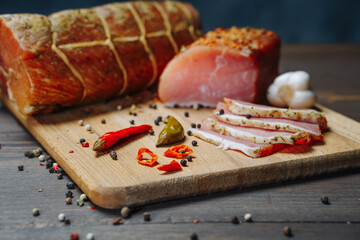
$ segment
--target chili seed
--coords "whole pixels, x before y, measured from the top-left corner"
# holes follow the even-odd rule
[[[189,117],[189,113],[187,112],[185,112],[184,115],[185,117]]]
[[[201,128],[201,124],[197,124],[197,128]]]
[[[134,120],[130,120],[130,124],[133,125],[135,124],[135,121]]]
[[[154,120],[154,124],[158,126],[159,125],[159,121],[160,120],[156,119]]]
[[[63,174],[62,173],[58,173],[57,176],[58,181],[59,180],[63,179]]]
[[[189,129],[187,132],[188,136],[191,136],[192,134],[192,133]]]
[[[179,152],[181,153],[185,153],[185,150],[184,149],[180,149]]]
[[[72,233],[71,232],[70,239],[71,240],[78,240],[79,238],[79,234],[76,232]]]
[[[89,240],[94,240],[95,238],[94,234],[93,233],[89,233],[86,235],[86,239]]]
[[[118,225],[123,223],[121,219],[119,218],[117,218],[113,220],[112,223],[114,225]]]
[[[61,222],[65,221],[65,217],[66,218],[64,213],[60,213],[58,216],[58,220]]]
[[[249,114],[246,114],[246,118],[249,119],[253,116]]]
[[[195,233],[193,233],[190,237],[191,240],[198,240],[198,235]]]
[[[24,170],[24,166],[23,165],[19,165],[18,167],[18,171],[23,171]]]
[[[322,204],[328,205],[329,203],[330,205],[329,198],[327,196],[323,196],[322,198],[321,196],[321,200]]]
[[[283,228],[283,231],[284,235],[289,237],[292,236],[292,232],[290,227],[286,226]]]
[[[40,210],[38,208],[34,208],[32,211],[32,215],[35,216],[39,216],[40,214]]]
[[[70,219],[65,219],[64,223],[67,225],[70,225],[71,223]]]
[[[117,160],[117,153],[115,151],[111,151],[110,153],[110,157],[114,160]]]
[[[65,200],[65,202],[68,206],[69,205],[72,203],[72,198],[71,197],[67,197]]]
[[[231,222],[234,224],[239,224],[239,220],[237,216],[232,216],[231,218]]]
[[[84,121],[83,120],[79,120],[78,123],[79,126],[84,126]]]
[[[150,221],[151,219],[151,214],[149,212],[145,212],[144,211],[143,216],[144,221]]]
[[[65,197],[69,197],[72,198],[73,196],[73,192],[69,190],[68,190],[65,195],[67,196]]]
[[[101,121],[102,124],[105,124],[106,122],[105,118],[104,120],[103,118]]]
[[[87,141],[83,138],[82,137],[79,141],[80,145],[81,144],[84,142],[85,142]]]
[[[192,143],[193,146],[197,146],[197,141],[195,140],[193,140]]]
[[[191,127],[194,128],[196,128],[196,124],[195,123],[191,123]]]
[[[86,124],[85,127],[86,131],[91,131],[92,129],[90,124]]]
[[[180,163],[182,166],[186,166],[187,165],[187,161],[184,159],[183,158],[180,162]]]
[[[150,135],[154,135],[154,130],[150,130],[149,133]]]
[[[244,216],[244,220],[247,222],[251,222],[252,220],[252,215],[250,213],[246,213]]]
[[[75,188],[75,184],[72,182],[68,182],[66,185],[67,188],[70,189],[74,189]]]
[[[187,161],[191,162],[192,160],[192,156],[190,155],[187,156]]]
[[[224,114],[224,109],[220,109],[219,114],[220,115]]]
[[[131,210],[126,206],[122,208],[121,211],[121,217],[122,215],[125,219],[126,218],[130,217],[131,213]]]

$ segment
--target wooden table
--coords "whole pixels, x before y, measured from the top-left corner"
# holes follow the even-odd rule
[[[59,181],[55,174],[50,174],[44,166],[40,166],[37,158],[29,159],[24,157],[24,152],[40,146],[2,104],[0,106],[0,239],[69,239],[71,232],[78,232],[81,239],[86,239],[86,233],[93,232],[96,239],[190,239],[191,234],[196,233],[200,239],[286,239],[282,231],[284,226],[291,227],[294,239],[357,239],[360,235],[360,169],[355,170],[281,183],[244,189],[164,202],[145,206],[135,209],[131,217],[123,220],[123,224],[116,226],[112,225],[112,221],[120,216],[120,211],[102,209],[87,201],[83,207],[76,206],[76,200],[81,194],[81,189],[74,189],[73,205],[65,205],[66,183],[71,180],[67,177]],[[305,70],[311,73],[313,89],[317,92],[319,103],[360,122],[360,45],[299,45],[282,47],[281,72],[295,70]],[[59,213],[64,213],[71,222],[68,226],[57,219]],[[252,223],[243,222],[243,215],[250,212],[254,218]],[[321,196],[329,196],[331,205],[323,205],[320,200]],[[151,212],[151,221],[145,223],[142,213]],[[231,218],[234,214],[242,221],[239,225],[231,223]],[[40,216],[33,218],[31,210],[36,207],[40,209]],[[24,165],[24,171],[18,171],[18,165]]]

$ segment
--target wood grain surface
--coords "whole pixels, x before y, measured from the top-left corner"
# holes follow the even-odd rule
[[[360,234],[360,173],[359,169],[302,179],[292,180],[248,188],[238,188],[234,190],[156,203],[136,208],[129,219],[122,218],[118,209],[110,210],[99,207],[90,202],[86,202],[84,207],[77,206],[75,202],[82,192],[79,188],[75,188],[73,204],[65,205],[66,183],[71,180],[69,176],[57,181],[56,174],[49,174],[45,166],[39,166],[38,160],[25,158],[23,152],[41,146],[37,142],[16,118],[0,102],[0,239],[69,239],[70,232],[78,232],[82,240],[88,232],[93,232],[96,239],[190,239],[190,235],[195,231],[201,239],[286,239],[281,230],[286,225],[292,227],[293,239],[357,239]],[[287,46],[283,49],[282,66],[283,71],[304,69],[310,71],[312,78],[312,86],[317,93],[321,104],[360,122],[359,102],[359,84],[360,45],[343,46],[330,45],[328,46]],[[254,222],[235,225],[230,222],[231,216],[236,215],[241,219],[247,211],[253,215]],[[70,226],[60,222],[56,218],[61,211],[71,220]],[[123,219],[124,225],[115,226],[111,224],[112,220],[119,217]],[[147,211],[151,213],[151,222],[144,222],[141,215]],[[321,205],[320,198],[325,195],[329,197],[331,205]],[[32,217],[31,210],[37,206],[40,210],[40,217]],[[17,171],[17,165],[24,165],[24,172]],[[193,220],[199,220],[199,224],[194,224]],[[42,188],[42,192],[37,191]],[[94,210],[89,209],[94,206]]]

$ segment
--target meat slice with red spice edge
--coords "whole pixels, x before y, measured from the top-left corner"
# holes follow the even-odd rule
[[[184,49],[171,60],[166,67],[160,77],[159,88],[158,93],[161,100],[168,106],[189,106],[198,104],[215,107],[218,101],[222,101],[224,97],[232,98],[250,102],[255,102],[265,97],[266,90],[278,74],[278,70],[280,46],[280,39],[275,33],[263,29],[247,28],[238,28],[234,27],[226,30],[220,28],[208,33]]]

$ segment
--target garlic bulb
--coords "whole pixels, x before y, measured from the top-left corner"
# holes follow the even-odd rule
[[[304,71],[295,71],[293,72],[289,72],[279,75],[268,89],[267,94],[267,98],[270,104],[274,106],[280,107],[301,108],[309,108],[313,106],[316,102],[316,97],[314,92],[310,90],[310,77],[308,73]]]

